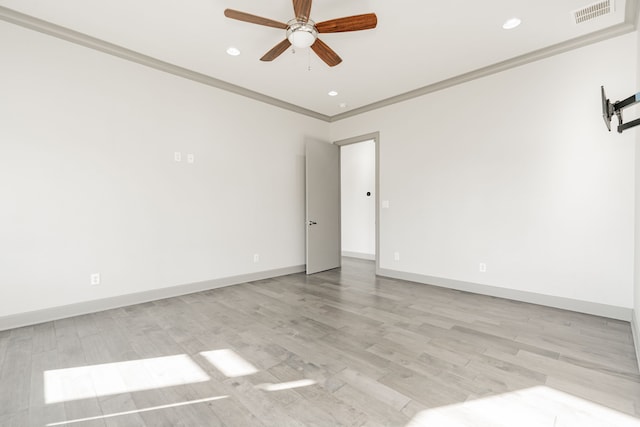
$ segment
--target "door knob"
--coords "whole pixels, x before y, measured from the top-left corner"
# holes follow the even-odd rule
[[[314,221],[309,221],[309,226],[315,225],[318,223]]]

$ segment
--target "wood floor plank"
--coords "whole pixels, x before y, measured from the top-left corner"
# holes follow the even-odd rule
[[[309,379],[317,382],[313,385],[296,388],[295,392],[303,398],[308,406],[311,401],[316,409],[322,412],[322,419],[324,423],[319,425],[361,426],[369,419],[368,415],[349,400],[343,399],[336,395],[337,391],[344,387],[345,383],[335,376],[312,364],[303,361],[293,356],[284,364],[271,369],[277,378],[284,382],[301,379]]]
[[[410,398],[387,386],[386,386],[375,380],[365,376],[350,368],[347,368],[339,373],[339,377],[352,387],[369,396],[374,400],[382,403],[400,412],[411,400]]]
[[[56,320],[54,323],[56,339],[56,346],[58,353],[61,368],[69,368],[83,366],[86,364],[84,353],[80,339],[77,333],[76,325],[74,317],[66,319]]]
[[[5,427],[22,427],[30,425],[29,422],[29,410],[23,410],[21,411],[3,415],[0,413],[0,426]]]
[[[47,396],[44,377],[48,371],[58,369],[60,366],[57,350],[53,349],[45,352],[40,351],[33,354],[31,362],[31,381],[30,388],[29,419],[30,425],[45,425],[67,419],[64,407],[64,403],[48,403],[52,396]],[[42,349],[39,345],[38,350]]]
[[[419,402],[428,407],[436,407],[447,405],[466,400],[468,394],[464,391],[456,388],[454,384],[447,383],[443,380],[439,380],[436,376],[429,376],[404,368],[397,368],[391,373],[377,380],[379,382],[414,400]]]
[[[306,381],[306,378],[301,377],[300,373],[293,371],[287,364],[280,364],[264,372],[251,377],[251,381],[256,389],[260,390],[265,397],[275,402],[294,420],[302,425],[312,425],[315,423],[319,425],[331,425],[340,423],[331,413],[316,405],[309,405],[307,400],[298,392],[303,388],[314,388],[319,387],[315,384],[311,384],[302,386],[295,386],[296,381]]]
[[[262,423],[268,426],[276,425],[291,426],[303,426],[303,423],[296,421],[292,414],[288,414],[282,405],[282,401],[279,402],[271,396],[256,388],[252,382],[243,378],[236,378],[225,381],[233,388],[232,396],[241,404],[257,419]]]
[[[89,427],[102,427],[106,426],[102,410],[96,398],[87,398],[87,399],[68,401],[64,403],[64,406],[67,419],[74,421],[74,426]]]
[[[360,389],[353,387],[347,383],[333,394],[338,398],[347,402],[360,412],[366,414],[366,421],[362,426],[405,426],[410,419],[399,410],[379,401],[369,394]]]
[[[211,412],[211,417],[214,421],[226,426],[263,426],[264,424],[236,399],[233,394],[235,390],[233,386],[223,382],[213,381],[212,382],[192,384],[185,392],[184,397],[190,401],[196,401],[204,399],[216,399],[205,402],[197,403],[203,408]]]
[[[600,393],[608,394],[612,396],[618,396],[614,400],[625,401],[640,402],[640,382],[632,378],[631,379],[623,378],[600,371],[573,364],[565,360],[556,360],[545,358],[535,354],[524,351],[518,354],[521,363],[529,363],[534,365],[537,370],[544,370],[550,379],[561,379],[578,387],[596,390]]]
[[[33,345],[33,354],[37,353],[46,352],[56,349],[57,344],[56,343],[55,327],[53,322],[48,322],[40,324],[34,326]]]
[[[32,346],[33,342],[31,333],[23,333],[27,330],[21,327],[21,330],[14,330],[9,338],[4,360],[0,374],[0,415],[5,415],[20,414],[24,412],[28,413],[29,404],[31,389],[31,372]]]
[[[9,338],[11,334],[11,333],[10,329],[6,331],[0,331],[0,374],[2,371],[4,362],[8,346],[9,346]]]

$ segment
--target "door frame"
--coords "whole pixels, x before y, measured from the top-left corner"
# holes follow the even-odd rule
[[[375,218],[375,274],[380,275],[380,224],[379,220],[380,216],[380,209],[381,203],[379,195],[380,177],[379,179],[380,151],[380,131],[357,136],[345,139],[334,141],[333,144],[341,147],[347,145],[373,140],[375,147]]]

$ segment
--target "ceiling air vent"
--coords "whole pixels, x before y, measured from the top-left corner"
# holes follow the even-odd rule
[[[614,0],[605,0],[584,7],[580,9],[573,12],[574,19],[576,24],[578,24],[595,19],[602,16],[610,14],[614,11]]]

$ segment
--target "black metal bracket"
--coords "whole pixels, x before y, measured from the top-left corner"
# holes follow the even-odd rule
[[[640,103],[640,92],[621,101],[618,101],[612,104],[606,96],[603,85],[601,88],[602,114],[608,129],[611,131],[611,120],[614,114],[618,117],[618,124],[617,130],[619,134],[625,130],[640,125],[640,118],[626,123],[624,124],[622,110],[628,107]]]

